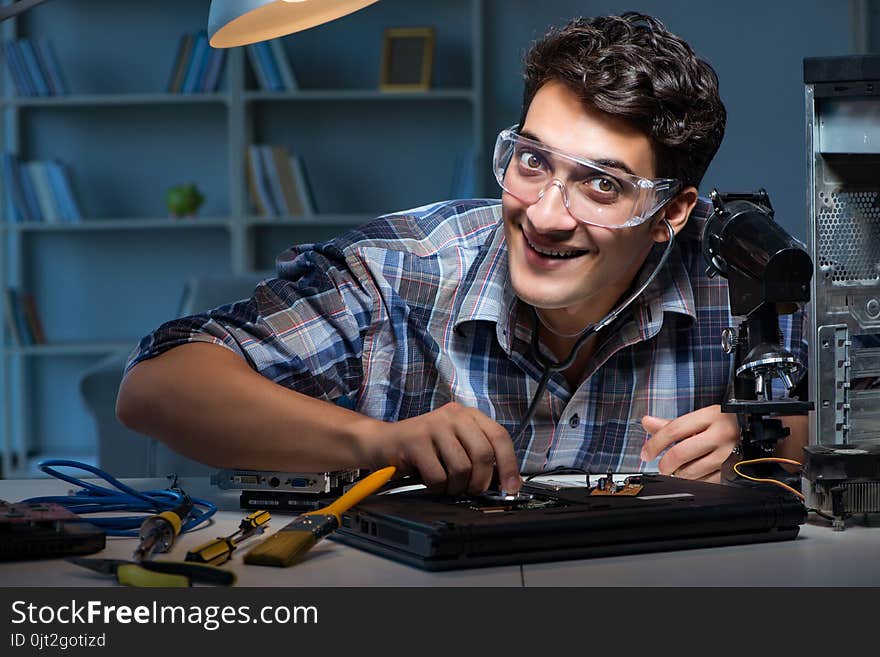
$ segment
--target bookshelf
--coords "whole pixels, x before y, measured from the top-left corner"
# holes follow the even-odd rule
[[[33,473],[33,462],[48,454],[95,460],[97,452],[95,428],[76,389],[81,374],[102,357],[131,349],[138,338],[175,315],[185,281],[193,275],[271,271],[275,256],[291,244],[330,238],[379,214],[448,198],[458,156],[483,151],[483,0],[382,1],[350,16],[279,41],[296,74],[297,91],[263,91],[244,48],[229,49],[217,91],[184,94],[167,91],[182,35],[206,27],[209,0],[158,0],[147,4],[124,0],[82,0],[47,4],[1,26],[3,39],[49,39],[58,55],[70,93],[62,96],[19,96],[5,62],[0,63],[1,149],[28,161],[56,158],[69,166],[83,217],[76,223],[10,222],[6,189],[0,195],[4,215],[0,225],[0,289],[13,286],[34,296],[47,337],[46,344],[14,345],[5,320],[0,323],[0,476],[11,477]],[[318,210],[311,216],[268,218],[256,213],[247,184],[247,148],[252,144],[284,145],[303,157]],[[432,89],[424,92],[380,92],[379,79],[384,29],[398,26],[433,26],[436,34]],[[195,182],[207,198],[196,218],[168,219],[163,193],[172,185]],[[482,177],[475,174],[473,184],[478,195]]]

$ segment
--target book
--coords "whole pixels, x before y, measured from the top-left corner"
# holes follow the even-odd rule
[[[252,199],[259,215],[266,217],[278,217],[278,212],[273,203],[266,181],[262,157],[260,153],[259,145],[253,144],[248,147],[248,181],[252,194]]]
[[[19,161],[17,163],[18,176],[23,194],[29,220],[38,222],[43,220],[43,218],[33,182],[27,169]]]
[[[267,42],[273,55],[279,71],[284,90],[289,91],[295,91],[299,90],[299,84],[292,67],[282,39],[277,38]]]
[[[7,299],[6,304],[11,319],[15,326],[15,332],[18,338],[18,344],[22,346],[26,346],[34,344],[34,337],[31,332],[25,316],[20,293],[14,288],[9,287],[6,290]]]
[[[42,217],[46,223],[60,223],[61,216],[57,201],[51,185],[45,163],[40,161],[33,161],[22,164],[23,168],[33,184]]]
[[[314,215],[318,212],[313,193],[302,156],[298,154],[294,154],[290,156],[289,160],[294,180],[298,189],[299,189],[305,215],[310,216]]]
[[[278,66],[276,62],[271,48],[265,41],[261,41],[254,44],[260,61],[263,67],[269,85],[268,90],[277,92],[284,91],[284,86]]]
[[[259,89],[266,91],[271,90],[271,86],[268,80],[267,75],[261,63],[255,44],[250,44],[246,46],[247,56],[256,79]]]
[[[18,325],[16,318],[14,291],[10,288],[4,288],[4,313],[6,324],[10,333],[12,345],[18,346],[22,346],[22,337],[19,331]]]
[[[43,326],[34,297],[30,294],[20,294],[25,318],[32,337],[34,344],[46,344],[46,339]]]
[[[212,49],[210,63],[202,84],[201,91],[208,92],[214,92],[219,89],[221,77],[226,59],[226,49]]]
[[[259,145],[259,151],[263,168],[263,174],[265,178],[267,187],[274,206],[278,211],[279,216],[289,216],[291,212],[287,205],[277,170],[275,164],[271,145]]]
[[[51,95],[49,85],[40,66],[32,43],[27,39],[19,39],[18,44],[22,58],[35,89],[36,95],[45,97]]]
[[[167,88],[168,93],[180,93],[189,62],[189,56],[191,52],[194,40],[194,35],[190,33],[185,33],[180,38]]]
[[[6,192],[7,207],[11,221],[17,223],[30,220],[26,204],[24,200],[24,193],[20,186],[18,161],[14,154],[4,151],[0,157],[0,168],[2,168],[2,173],[4,185]]]
[[[207,35],[205,31],[199,31],[194,38],[194,42],[190,56],[188,65],[181,91],[182,93],[187,94],[195,93],[197,89],[198,77],[200,74],[203,57],[208,47]]]
[[[36,92],[31,82],[23,60],[21,57],[17,43],[12,39],[4,41],[4,52],[8,68],[12,76],[14,84],[19,95],[24,96],[35,96]]]
[[[80,221],[82,217],[73,189],[67,168],[64,164],[57,160],[52,160],[44,162],[48,177],[59,212],[61,223],[74,223]]]
[[[290,163],[290,157],[286,148],[282,146],[271,146],[271,156],[281,189],[281,193],[287,210],[287,215],[293,217],[306,215],[302,194],[295,180]]]
[[[40,39],[34,44],[47,75],[54,90],[55,95],[68,95],[70,91],[51,42],[47,39]]]

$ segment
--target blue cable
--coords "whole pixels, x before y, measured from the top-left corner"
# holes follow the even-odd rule
[[[39,463],[40,469],[45,473],[81,488],[70,495],[34,497],[22,501],[30,503],[56,503],[79,515],[103,512],[128,511],[151,515],[174,509],[184,501],[186,495],[182,490],[173,488],[148,491],[138,491],[126,485],[99,468],[78,461],[63,459],[50,459]],[[140,516],[97,517],[88,519],[89,523],[102,529],[110,536],[138,536],[140,526],[146,517]],[[206,500],[190,497],[193,504],[192,510],[183,523],[180,532],[186,532],[209,520],[217,511],[216,505]],[[94,474],[114,486],[115,490],[73,477],[58,471],[55,467],[77,468]]]

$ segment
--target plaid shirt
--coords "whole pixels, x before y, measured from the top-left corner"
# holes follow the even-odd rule
[[[259,283],[252,298],[166,323],[141,341],[127,367],[183,343],[198,341],[221,345],[244,357],[257,372],[277,383],[313,397],[330,400],[384,421],[394,421],[423,414],[452,401],[477,408],[512,432],[525,413],[542,372],[530,350],[534,314],[511,289],[499,201],[490,200],[444,202],[378,218],[331,241],[292,247],[277,258],[278,276]],[[668,262],[648,288],[600,336],[581,385],[574,391],[559,372],[552,377],[531,424],[515,446],[523,473],[563,466],[582,467],[594,472],[656,470],[657,462],[643,463],[639,455],[646,436],[639,419],[645,414],[671,419],[723,400],[732,362],[719,346],[722,328],[736,325],[729,312],[726,279],[707,277],[699,237],[711,206],[702,198],[673,246]],[[806,363],[806,346],[802,339],[802,315],[781,317],[786,347]],[[639,277],[643,281],[653,270],[663,249],[658,245],[649,255]]]

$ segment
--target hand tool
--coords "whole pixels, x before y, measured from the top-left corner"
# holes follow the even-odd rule
[[[185,496],[182,502],[175,509],[162,512],[149,517],[140,526],[140,541],[132,557],[137,561],[143,561],[155,553],[168,552],[179,533],[184,520],[192,510],[193,503],[189,496]]]
[[[202,563],[217,566],[229,560],[233,552],[240,543],[254,535],[263,533],[266,523],[272,518],[267,510],[257,510],[245,517],[240,523],[238,530],[232,534],[209,541],[189,551],[184,559],[188,562]]]
[[[348,491],[328,506],[302,514],[277,532],[247,552],[244,557],[244,562],[249,564],[286,567],[291,565],[299,559],[321,539],[336,529],[341,522],[340,515],[379,489],[389,481],[396,471],[396,467],[390,466],[374,472],[358,482]]]
[[[137,587],[188,587],[193,582],[229,586],[235,583],[236,577],[233,572],[213,567],[209,565],[175,561],[160,561],[146,560],[138,562],[115,559],[75,557],[66,560],[72,563],[100,573],[114,575],[120,584]]]

